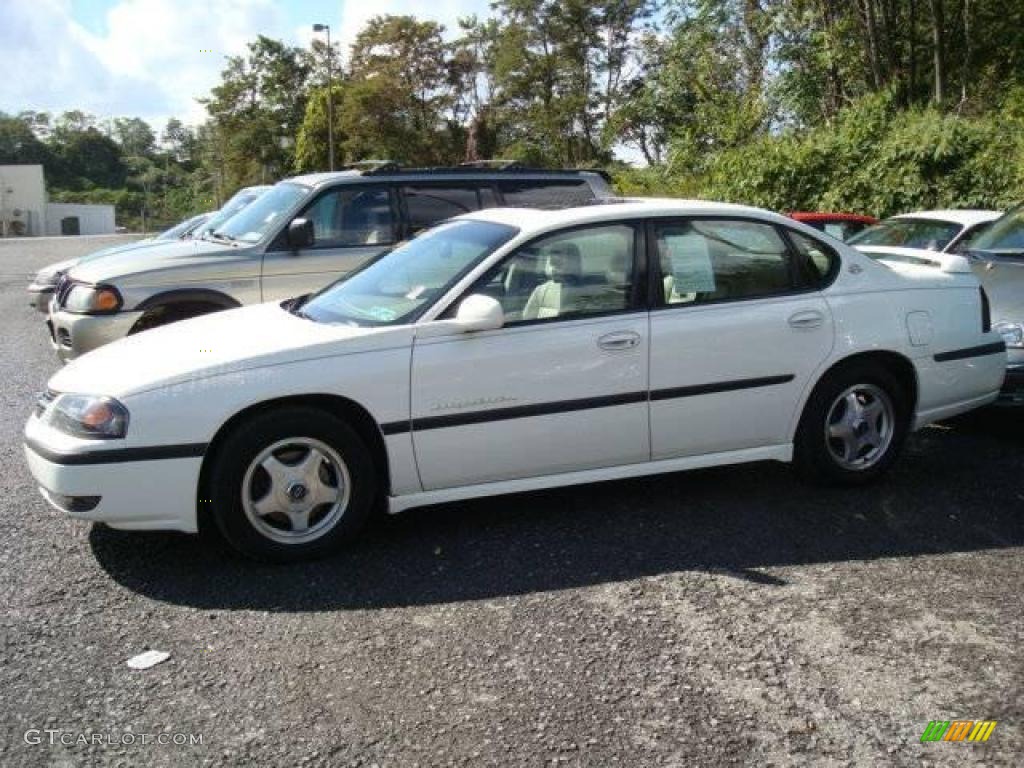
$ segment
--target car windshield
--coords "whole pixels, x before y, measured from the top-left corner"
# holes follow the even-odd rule
[[[170,240],[179,239],[187,234],[198,225],[203,216],[199,216],[191,217],[166,230],[155,237],[154,239],[163,240]]]
[[[1019,256],[1024,255],[1024,204],[1009,211],[969,244],[970,251],[998,255],[1008,255]]]
[[[413,321],[477,264],[517,234],[517,229],[501,224],[469,220],[457,220],[436,227],[405,243],[339,282],[323,290],[297,309],[295,313],[318,322],[370,326],[397,325]]]
[[[238,192],[233,196],[217,211],[212,214],[207,221],[198,228],[194,235],[196,237],[203,237],[209,234],[219,234],[223,227],[221,226],[268,191],[266,188],[247,188]]]
[[[944,249],[957,235],[962,229],[961,225],[946,221],[922,218],[890,218],[866,229],[849,240],[850,245],[898,246],[938,251]]]
[[[213,230],[215,234],[229,240],[255,244],[273,230],[282,219],[309,191],[307,187],[291,183],[279,183],[268,191],[261,194],[259,198]]]

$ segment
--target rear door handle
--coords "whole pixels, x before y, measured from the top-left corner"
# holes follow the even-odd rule
[[[634,348],[639,345],[641,336],[637,333],[632,331],[617,331],[601,336],[597,341],[598,346],[603,350],[610,351],[619,351]]]
[[[795,313],[789,317],[788,322],[791,327],[795,329],[811,329],[819,327],[824,323],[824,316],[821,312],[814,310],[808,310]]]

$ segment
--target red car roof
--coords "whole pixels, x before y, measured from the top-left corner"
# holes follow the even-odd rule
[[[788,216],[798,221],[805,222],[813,222],[830,221],[841,222],[846,221],[857,222],[867,224],[874,224],[878,222],[876,218],[869,216],[856,214],[842,213],[802,212],[789,212]]]

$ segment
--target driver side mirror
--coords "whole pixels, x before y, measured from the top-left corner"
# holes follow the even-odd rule
[[[500,329],[504,323],[504,314],[501,304],[493,297],[481,294],[474,294],[464,299],[459,305],[454,319],[459,331],[466,332],[484,331]]]
[[[310,247],[314,244],[315,238],[313,224],[310,220],[303,218],[295,218],[289,223],[287,231],[287,241],[292,248],[297,250]]]

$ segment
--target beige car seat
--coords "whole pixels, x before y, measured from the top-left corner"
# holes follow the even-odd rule
[[[535,288],[531,294],[523,311],[523,320],[552,318],[571,313],[576,307],[575,297],[582,269],[581,255],[577,246],[570,242],[550,247],[545,270],[548,280]]]

